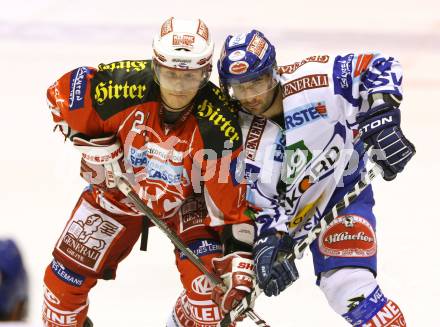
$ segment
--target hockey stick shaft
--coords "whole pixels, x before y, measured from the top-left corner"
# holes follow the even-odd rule
[[[342,210],[346,208],[358,198],[362,191],[368,187],[374,178],[382,173],[382,170],[379,165],[374,164],[372,168],[366,173],[340,201],[335,204],[329,212],[320,219],[320,222],[309,231],[305,238],[295,245],[293,251],[285,258],[292,260],[301,258],[307,248],[313,241],[317,239],[321,232],[339,215]],[[257,285],[253,292],[246,296],[239,305],[238,305],[223,318],[222,320],[230,323],[245,312],[251,303],[253,303],[262,291]]]
[[[170,239],[173,244],[204,274],[205,274],[213,285],[222,284],[222,280],[215,274],[207,269],[206,267],[199,257],[192,252],[182,241],[173,230],[170,229],[163,221],[156,217],[154,213],[142,200],[126,181],[122,177],[118,179],[118,188],[126,197],[130,199],[137,209],[141,212]],[[250,309],[244,313],[254,321],[257,326],[271,327],[262,319],[251,309]],[[228,327],[229,325],[224,325],[220,322],[220,327]]]

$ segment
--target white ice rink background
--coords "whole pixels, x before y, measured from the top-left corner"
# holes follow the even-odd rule
[[[142,59],[150,57],[152,36],[168,16],[202,18],[208,25],[216,42],[216,59],[223,40],[228,33],[245,32],[253,28],[261,29],[276,46],[279,64],[288,64],[309,55],[372,49],[378,49],[398,58],[404,67],[403,131],[417,147],[417,154],[402,175],[392,182],[375,181],[378,251],[378,279],[384,293],[398,303],[411,327],[440,327],[440,252],[439,176],[440,67],[440,6],[435,0],[403,1],[239,1],[142,1],[138,0],[76,1],[57,0],[13,1],[2,0],[0,8],[0,157],[0,237],[12,237],[17,240],[24,254],[31,281],[31,302],[29,322],[38,324],[42,297],[42,280],[45,267],[51,261],[51,251],[85,183],[79,177],[79,155],[69,144],[64,144],[61,135],[52,133],[51,117],[45,101],[46,88],[65,72],[82,65],[95,66],[100,63],[124,59]],[[90,295],[90,315],[96,326],[163,326],[181,288],[170,243],[158,230],[151,230],[147,253],[138,251],[137,244],[130,256],[120,264],[116,281],[100,281]],[[315,282],[310,252],[298,263],[301,278],[283,294],[275,298],[260,297],[257,301],[255,310],[274,327],[293,327],[346,326],[345,322],[330,309]],[[238,326],[254,326],[250,320]]]

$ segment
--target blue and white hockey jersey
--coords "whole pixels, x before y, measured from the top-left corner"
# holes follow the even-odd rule
[[[286,218],[284,207],[280,206],[280,200],[277,185],[280,180],[284,154],[284,136],[280,127],[271,121],[263,117],[255,116],[246,112],[240,111],[239,116],[242,134],[245,138],[245,143],[243,146],[244,164],[245,162],[244,175],[247,185],[247,189],[246,198],[252,209],[251,214],[258,223],[259,230],[274,223],[285,222],[280,224],[285,227]]]
[[[363,163],[359,155],[363,144],[356,144],[356,118],[359,113],[368,111],[371,105],[368,101],[368,95],[376,93],[389,93],[401,99],[402,68],[394,58],[378,53],[368,53],[340,55],[324,55],[312,56],[293,64],[279,67],[280,81],[283,101],[286,144],[282,177],[285,189],[285,198],[283,202],[286,215],[271,221],[256,221],[260,231],[271,228],[285,232],[285,223],[296,238],[301,238],[310,230],[323,215],[326,207],[331,201],[337,187],[342,187],[344,181],[358,179]]]

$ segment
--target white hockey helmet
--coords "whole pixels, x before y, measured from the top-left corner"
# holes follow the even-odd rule
[[[197,69],[205,67],[211,69],[212,57],[214,49],[214,44],[211,39],[209,31],[207,27],[203,21],[199,19],[191,20],[178,19],[171,17],[162,24],[160,34],[155,36],[153,42],[153,59],[159,64],[171,68],[182,69]]]

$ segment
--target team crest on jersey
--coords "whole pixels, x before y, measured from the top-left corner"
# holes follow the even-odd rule
[[[109,250],[125,229],[125,227],[112,218],[98,211],[92,207],[87,202],[83,201],[69,221],[62,235],[58,241],[56,247],[57,250],[77,264],[85,268],[95,272],[99,272],[101,265],[106,257]]]
[[[365,218],[355,215],[344,215],[337,218],[330,223],[325,231],[319,236],[319,249],[322,254],[326,256],[351,258],[356,257],[370,257],[376,254],[376,238],[375,233],[370,223]]]

